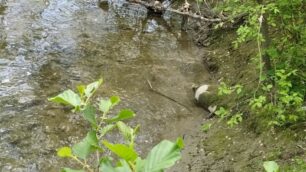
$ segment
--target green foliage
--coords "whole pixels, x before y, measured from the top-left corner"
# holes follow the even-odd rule
[[[236,125],[242,121],[242,113],[238,113],[234,115],[227,121],[227,124],[232,127],[235,125]]]
[[[180,138],[177,138],[176,142],[177,146],[181,149],[183,149],[185,145],[184,146],[183,138],[179,137]]]
[[[238,84],[234,86],[231,87],[226,84],[227,83],[221,82],[218,88],[218,95],[220,96],[229,95],[233,93],[235,93],[239,95],[242,92],[243,86]]]
[[[64,157],[62,158],[68,157],[72,157],[72,151],[70,147],[64,147],[60,148],[57,152],[57,155],[60,157]]]
[[[221,82],[218,89],[218,95],[221,95],[219,96],[224,95],[228,95],[232,93],[233,92],[232,88],[228,86],[223,82]]]
[[[283,171],[294,172],[304,172],[306,169],[306,164],[305,159],[301,158],[295,158],[292,164],[288,164],[288,166],[283,167]]]
[[[278,164],[274,161],[267,161],[263,163],[263,166],[266,172],[279,172],[279,168]]]
[[[202,127],[202,131],[205,132],[209,131],[212,125],[211,123],[205,123],[207,124],[203,124]]]
[[[224,108],[225,107],[220,107],[215,113],[216,115],[222,119],[223,119],[229,115],[230,115],[230,111]]]
[[[122,160],[120,160],[119,164],[115,167],[113,167],[111,161],[109,159],[105,159],[101,161],[100,165],[99,172],[132,172],[132,171],[129,165],[126,161]]]
[[[83,170],[77,170],[68,168],[64,168],[63,167],[62,172],[86,172]]]
[[[230,87],[221,82],[218,95],[229,95],[237,97],[236,102],[247,102],[249,109],[247,113],[254,114],[264,119],[270,126],[286,126],[306,121],[306,111],[302,109],[305,105],[306,89],[305,85],[306,81],[306,60],[305,56],[306,52],[306,25],[305,20],[306,16],[305,9],[306,11],[305,1],[301,0],[292,0],[264,1],[260,0],[254,1],[249,0],[245,1],[227,0],[217,7],[219,11],[228,15],[233,19],[236,15],[245,14],[245,21],[237,30],[237,38],[233,43],[236,48],[245,42],[252,41],[257,43],[258,54],[254,55],[252,58],[258,68],[258,86],[253,89],[251,94],[247,92],[240,86],[234,91],[234,87]],[[241,113],[246,113],[235,107],[220,107],[216,114],[222,118],[229,119],[228,124],[233,125],[241,121]],[[240,97],[249,97],[245,100],[241,100]],[[246,96],[236,96],[242,94]]]
[[[122,144],[112,144],[106,141],[103,141],[104,146],[108,148],[108,149],[119,157],[127,161],[135,161],[138,156],[134,149],[126,145]]]
[[[266,102],[266,97],[264,96],[259,96],[258,98],[254,98],[250,100],[250,105],[252,110],[256,109],[257,108],[262,108],[262,107]]]
[[[95,116],[96,116],[96,110],[93,106],[89,105],[87,105],[84,109],[83,111],[82,109],[82,115],[86,121],[88,121],[92,126],[93,127],[98,127],[97,124],[98,126],[97,120]]]
[[[69,90],[71,89],[67,90],[55,97],[49,99],[49,101],[52,101],[56,103],[60,103],[65,105],[69,105],[73,106],[76,110],[80,108],[81,104],[81,98],[75,93],[71,90]]]
[[[121,110],[120,113],[115,116],[111,118],[106,120],[107,123],[111,123],[124,120],[132,118],[135,116],[134,112],[130,110],[126,109],[125,110]]]
[[[134,147],[136,135],[139,129],[139,126],[132,128],[122,121],[135,117],[135,114],[132,110],[126,109],[121,110],[117,115],[110,114],[111,110],[120,102],[120,97],[114,96],[108,99],[101,99],[97,107],[90,102],[93,95],[102,83],[102,79],[86,86],[82,85],[77,87],[78,94],[69,89],[58,95],[49,99],[50,101],[61,104],[73,106],[73,112],[81,113],[84,119],[89,122],[91,128],[84,139],[70,147],[62,147],[57,152],[58,157],[69,158],[79,163],[83,170],[78,170],[67,168],[62,169],[63,172],[83,172],[87,171],[92,172],[99,170],[101,172],[159,172],[174,165],[177,160],[181,157],[180,152],[183,147],[183,140],[179,138],[175,143],[165,140],[156,145],[149,153],[146,159],[141,159]],[[125,140],[125,143],[113,144],[102,138],[115,128],[122,135]],[[105,154],[105,149],[107,149],[118,157],[117,161],[107,154]],[[96,160],[92,160],[94,156]]]
[[[84,159],[85,160],[88,156],[91,153],[97,150],[98,149],[103,149],[99,147],[99,142],[97,138],[96,133],[95,131],[90,131],[84,139],[80,142],[76,144],[72,147],[73,154],[80,158]]]
[[[130,147],[134,147],[134,141],[136,137],[136,135],[139,129],[139,125],[134,128],[134,129],[128,126],[124,123],[120,121],[119,121],[116,123],[117,127],[129,145]]]
[[[146,159],[142,160],[137,159],[141,162],[141,167],[138,167],[137,171],[142,172],[159,172],[174,165],[176,161],[180,159],[180,152],[181,148],[177,143],[173,143],[169,141],[165,140],[164,140],[153,148],[149,153]]]

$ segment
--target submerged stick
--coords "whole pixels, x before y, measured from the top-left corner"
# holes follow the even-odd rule
[[[170,100],[175,103],[183,107],[189,111],[190,113],[191,111],[188,107],[176,100],[168,96],[163,93],[162,93],[157,90],[153,88],[151,83],[147,78],[147,82],[150,88],[150,90],[163,97],[168,98],[166,99]]]

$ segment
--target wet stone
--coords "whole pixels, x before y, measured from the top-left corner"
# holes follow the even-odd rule
[[[19,98],[18,101],[19,104],[28,104],[30,106],[35,104],[35,100],[34,102],[35,98],[35,96],[23,96]]]
[[[156,20],[152,19],[148,20],[148,21],[146,25],[146,28],[144,32],[150,33],[156,31],[157,27],[158,29],[158,24]]]

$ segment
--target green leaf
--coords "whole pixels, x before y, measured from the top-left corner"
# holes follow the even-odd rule
[[[212,124],[211,123],[207,123],[203,125],[202,126],[202,131],[205,132],[206,132],[211,128]]]
[[[114,124],[111,124],[107,125],[100,130],[99,132],[101,137],[102,137],[108,132],[114,128],[116,126]]]
[[[146,163],[146,161],[141,159],[141,157],[138,157],[136,160],[136,172],[143,172],[145,163]]]
[[[79,96],[71,90],[69,89],[60,94],[54,97],[47,99],[50,101],[57,103],[59,103],[67,105],[71,105],[76,108],[77,106],[78,108],[81,104],[81,100]]]
[[[86,159],[87,156],[94,151],[98,149],[101,149],[98,144],[98,140],[96,136],[96,132],[94,131],[90,131],[84,139],[80,142],[74,145],[72,148],[73,153],[78,157],[84,159]]]
[[[99,104],[99,109],[103,112],[105,113],[110,112],[108,111],[120,102],[120,98],[117,96],[113,96],[109,99],[102,99]]]
[[[78,157],[84,159],[86,159],[88,155],[94,151],[95,149],[87,142],[83,140],[82,141],[78,143],[73,146],[73,153]]]
[[[82,115],[86,121],[87,120],[93,127],[97,127],[96,114],[95,108],[93,106],[89,105],[88,104],[82,112]]]
[[[102,172],[132,172],[131,168],[130,167],[126,161],[121,159],[119,165],[117,167],[113,167],[111,161],[109,159],[105,159],[100,162],[100,166],[99,171]]]
[[[174,165],[176,161],[180,159],[181,155],[180,154],[180,148],[177,144],[167,140],[165,140],[161,142],[152,149],[146,159],[144,165],[144,169],[139,171],[146,172],[159,172]]]
[[[101,79],[88,85],[86,87],[84,92],[85,92],[86,97],[91,97],[93,93],[97,90],[102,83],[104,81]]]
[[[242,86],[238,84],[238,86],[237,84],[234,88],[236,89],[236,93],[239,94],[242,92],[242,88],[244,88]]]
[[[278,164],[274,161],[265,161],[263,164],[263,166],[266,172],[279,172],[279,168]]]
[[[83,170],[77,170],[68,168],[64,168],[60,171],[63,172],[86,172]]]
[[[60,148],[57,152],[57,155],[60,157],[65,157],[63,158],[68,157],[72,157],[72,151],[70,147],[64,147]]]
[[[122,160],[121,158],[120,163],[116,168],[116,172],[132,172],[132,171],[129,165],[126,160]]]
[[[112,144],[106,141],[103,141],[103,143],[105,146],[106,147],[115,154],[119,157],[122,158],[127,161],[134,161],[138,156],[134,149],[131,149],[133,148],[126,146],[128,145],[120,144]]]
[[[116,170],[113,166],[109,158],[106,157],[106,158],[101,159],[100,163],[99,172],[115,172]]]
[[[124,137],[126,141],[131,141],[134,131],[131,127],[128,126],[124,123],[120,121],[116,123],[117,126],[119,130]]]
[[[214,113],[222,119],[225,117],[229,115],[229,110],[228,110],[223,107],[221,107]]]
[[[227,124],[231,127],[235,126],[236,125],[242,121],[242,115],[244,114],[240,113],[238,113],[234,115],[227,121]]]
[[[84,85],[78,85],[77,88],[78,91],[81,96],[83,96],[85,92],[86,86]]]
[[[106,100],[102,99],[99,104],[99,109],[104,113],[108,113],[112,106],[112,104],[110,100]]]
[[[112,96],[110,99],[110,100],[112,104],[112,106],[113,106],[117,105],[120,101],[120,98],[117,96]]]
[[[106,122],[110,123],[124,120],[132,118],[136,115],[135,114],[133,111],[126,109],[125,110],[121,110],[119,114],[118,114],[112,118],[111,119],[107,119]]]
[[[133,134],[136,135],[137,135],[140,129],[140,125],[138,124],[133,130]]]
[[[177,146],[181,149],[183,149],[185,145],[184,144],[183,138],[182,137],[178,137],[176,141]]]

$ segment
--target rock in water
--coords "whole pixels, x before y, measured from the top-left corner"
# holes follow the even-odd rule
[[[212,85],[204,84],[198,87],[194,86],[193,87],[195,93],[194,97],[198,105],[202,107],[206,110],[210,112],[212,114],[216,111],[217,107],[216,103],[217,97],[217,89],[218,87],[214,85]]]

